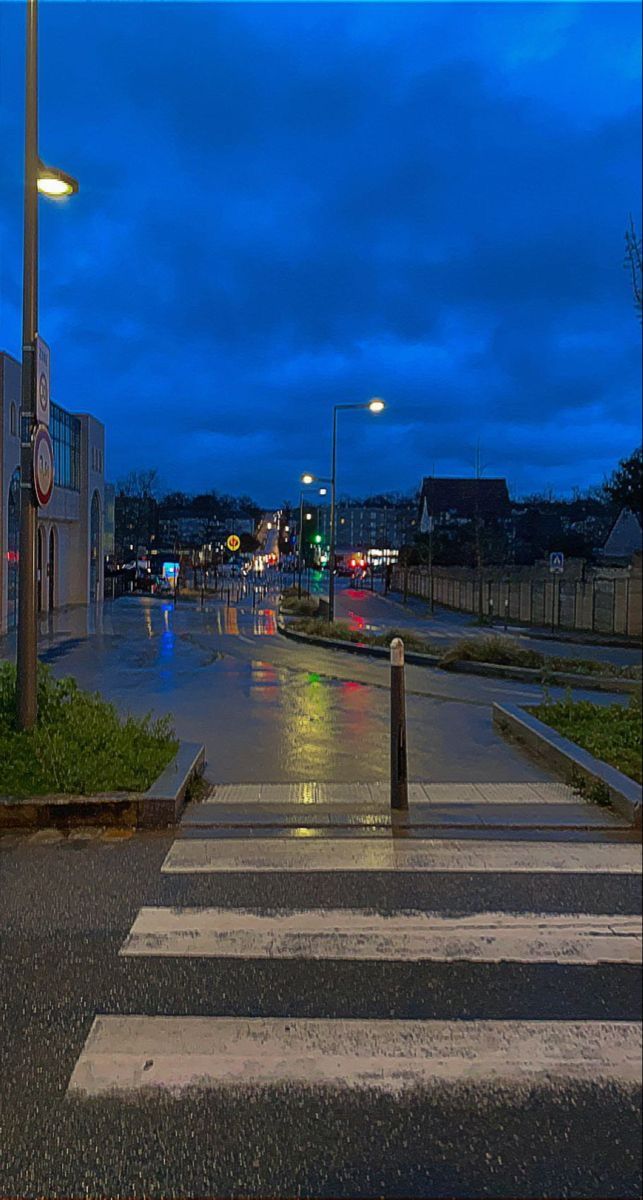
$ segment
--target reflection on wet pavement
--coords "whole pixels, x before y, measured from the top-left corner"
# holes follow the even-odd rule
[[[209,598],[204,605],[184,600],[177,605],[148,597],[126,597],[95,610],[75,609],[49,616],[41,625],[40,654],[57,676],[73,675],[81,687],[100,692],[123,712],[171,714],[179,737],[206,744],[209,778],[216,782],[295,781],[310,780],[351,782],[387,779],[389,750],[388,665],[378,660],[356,660],[353,656],[290,642],[277,634],[274,602],[254,610],[250,599],[235,607]],[[493,733],[490,708],[494,684],[410,669],[408,690],[409,760],[411,777],[438,780],[515,780],[548,778],[544,772]],[[0,645],[0,655],[10,658],[16,645],[7,637]],[[521,698],[534,699],[534,692],[523,689]]]

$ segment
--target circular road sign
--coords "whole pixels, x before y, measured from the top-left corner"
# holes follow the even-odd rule
[[[38,390],[38,415],[41,420],[46,420],[49,409],[49,382],[46,374],[43,370],[39,375]]]
[[[54,459],[52,442],[47,427],[43,425],[39,425],[36,430],[33,443],[33,471],[34,489],[39,507],[45,507],[50,500],[54,484]]]
[[[241,543],[239,536],[235,534],[231,534],[227,539],[226,543],[227,547],[231,552],[235,552],[239,550]]]

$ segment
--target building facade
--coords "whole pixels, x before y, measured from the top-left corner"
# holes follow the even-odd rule
[[[398,550],[412,539],[418,524],[416,504],[412,503],[403,505],[377,506],[341,503],[336,505],[336,550],[340,552],[348,550],[358,550],[366,552],[373,550],[385,551]],[[323,544],[328,545],[330,541],[330,510],[328,506],[313,508],[307,505],[305,511],[313,513],[314,530],[321,535]]]
[[[102,602],[104,587],[104,524],[105,502],[104,464],[104,425],[88,414],[72,414],[52,402],[50,428],[54,451],[55,486],[49,505],[39,511],[37,543],[37,608],[44,614],[67,605]],[[20,412],[21,366],[11,355],[0,351],[0,635],[15,627],[17,621],[20,508]]]

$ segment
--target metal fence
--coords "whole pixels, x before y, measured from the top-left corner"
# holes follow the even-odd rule
[[[558,630],[572,630],[640,638],[642,630],[641,607],[641,576],[623,575],[618,577],[595,575],[583,580],[548,574],[529,579],[461,577],[443,572],[419,568],[398,569],[393,573],[392,588],[454,610],[480,615],[501,625],[510,623],[527,624]]]

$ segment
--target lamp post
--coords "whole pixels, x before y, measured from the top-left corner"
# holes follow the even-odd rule
[[[384,402],[380,397],[375,397],[368,402],[362,403],[335,405],[333,411],[331,477],[330,481],[331,487],[330,535],[329,568],[329,623],[334,622],[335,602],[335,544],[336,474],[337,418],[338,412],[353,409],[364,409],[376,414],[381,412],[385,406]]]
[[[36,600],[36,553],[38,508],[33,481],[33,442],[36,426],[36,341],[38,322],[38,192],[53,197],[67,196],[79,190],[74,178],[55,168],[46,168],[39,158],[38,147],[38,0],[27,0],[26,37],[23,278],[22,363],[21,377],[20,470],[19,602],[18,606],[16,711],[18,727],[27,731],[35,725],[37,714],[37,623]]]

